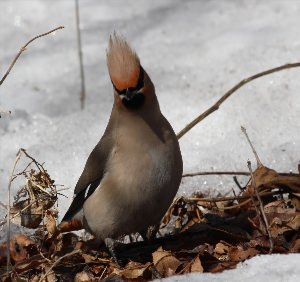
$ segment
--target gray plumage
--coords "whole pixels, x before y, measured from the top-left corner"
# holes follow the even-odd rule
[[[63,220],[67,221],[75,217],[83,222],[85,228],[100,239],[111,238],[117,238],[122,235],[138,232],[145,232],[149,226],[158,224],[166,212],[178,190],[182,173],[182,160],[179,145],[175,134],[170,124],[162,114],[156,97],[154,87],[149,77],[142,67],[133,69],[132,65],[140,63],[137,56],[123,39],[115,35],[111,40],[108,52],[108,61],[109,72],[115,89],[114,94],[115,100],[108,125],[103,136],[90,155],[75,188],[73,201]],[[124,72],[128,71],[123,64],[130,62],[130,55],[133,61],[128,74],[120,74],[120,70]],[[117,68],[119,64],[123,65],[117,71],[111,68]],[[118,63],[109,59],[110,58],[118,58]],[[122,56],[127,58],[122,62]],[[127,84],[126,89],[122,88]]]

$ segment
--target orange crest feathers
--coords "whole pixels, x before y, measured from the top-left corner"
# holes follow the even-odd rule
[[[126,41],[125,38],[114,33],[114,34],[110,36],[109,45],[107,51],[107,64],[110,77],[113,83],[118,90],[122,90],[131,87],[135,87],[138,81],[140,70],[140,61],[137,55],[133,49],[129,45]]]

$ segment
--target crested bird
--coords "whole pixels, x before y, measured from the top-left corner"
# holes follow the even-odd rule
[[[147,73],[141,65],[139,57],[123,37],[115,33],[110,36],[109,45],[107,51],[107,66],[113,89],[114,101],[109,121],[104,134],[89,156],[82,173],[76,185],[72,202],[62,221],[61,226],[69,222],[80,227],[82,226],[97,238],[106,242],[105,240],[116,239],[123,235],[134,233],[147,234],[148,227],[158,225],[171,203],[178,190],[182,174],[182,159],[179,144],[173,129],[161,112],[153,84]]]

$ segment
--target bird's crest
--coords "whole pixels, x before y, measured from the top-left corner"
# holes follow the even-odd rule
[[[115,87],[120,91],[124,89],[136,86],[138,82],[140,71],[140,61],[137,55],[133,49],[129,45],[123,37],[115,33],[110,36],[109,45],[107,51],[107,64],[110,77]]]

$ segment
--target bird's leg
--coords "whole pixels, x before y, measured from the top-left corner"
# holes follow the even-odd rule
[[[111,238],[106,238],[105,237],[104,242],[109,252],[112,257],[118,268],[120,268],[120,265],[115,252],[116,241]]]

